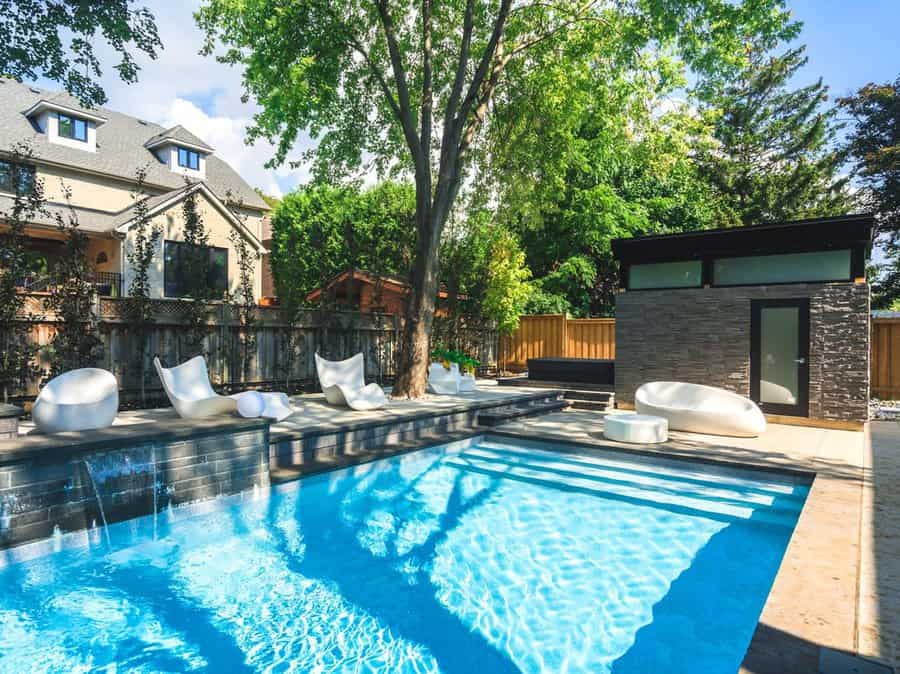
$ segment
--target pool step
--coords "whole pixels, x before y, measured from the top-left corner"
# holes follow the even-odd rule
[[[573,457],[549,453],[506,451],[487,442],[463,450],[448,462],[460,469],[560,489],[670,509],[681,512],[731,521],[752,521],[780,527],[793,527],[805,500],[806,488],[786,482],[760,482],[727,475],[705,475],[700,471],[683,472],[663,467],[587,457]]]
[[[563,393],[547,395],[547,397],[515,403],[510,405],[492,408],[478,412],[477,424],[481,426],[493,427],[514,419],[563,410],[569,407],[569,402],[564,398]]]
[[[466,451],[479,452],[490,456],[507,457],[516,461],[549,464],[575,473],[606,471],[661,480],[668,480],[704,488],[725,488],[776,497],[796,499],[799,508],[805,499],[807,488],[791,480],[758,473],[752,477],[743,477],[730,471],[703,466],[693,467],[689,464],[673,466],[671,461],[666,462],[650,457],[631,457],[619,459],[608,456],[597,456],[548,451],[518,446],[492,439],[486,439]]]
[[[615,408],[615,394],[611,391],[581,390],[570,389],[566,391],[565,398],[570,402],[572,409],[602,411],[609,411]]]
[[[715,497],[699,492],[668,488],[663,485],[633,484],[586,475],[567,475],[549,471],[539,466],[509,466],[479,459],[464,452],[446,462],[460,469],[503,479],[515,480],[532,484],[648,506],[668,509],[676,512],[732,522],[751,521],[779,527],[793,527],[799,514],[796,506],[792,504],[786,507],[774,498],[770,504]]]
[[[496,379],[499,386],[530,387],[562,390],[564,398],[568,400],[572,409],[600,411],[605,412],[615,408],[615,394],[612,385],[538,380],[530,379],[526,376],[516,376]]]

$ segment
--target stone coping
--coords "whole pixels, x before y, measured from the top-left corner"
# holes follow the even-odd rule
[[[559,391],[549,389],[521,391],[505,389],[501,397],[480,397],[469,399],[464,398],[465,394],[457,396],[435,396],[439,403],[448,402],[446,405],[426,404],[416,407],[416,401],[391,401],[395,404],[382,409],[361,413],[325,405],[322,395],[322,406],[333,411],[337,418],[330,420],[323,420],[307,425],[292,425],[290,417],[282,422],[273,424],[270,431],[270,440],[274,443],[280,440],[300,438],[351,431],[426,418],[443,416],[507,406],[514,403],[530,401],[558,395]]]
[[[216,416],[198,419],[167,418],[164,423],[152,423],[136,425],[116,425],[106,428],[50,434],[30,433],[13,440],[0,440],[0,465],[25,461],[34,458],[60,457],[74,454],[92,452],[148,442],[170,442],[268,427],[271,420],[260,418],[247,419],[234,416]]]

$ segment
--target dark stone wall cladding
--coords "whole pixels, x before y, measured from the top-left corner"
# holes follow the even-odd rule
[[[750,333],[751,299],[810,298],[810,372],[809,417],[845,421],[864,421],[868,416],[870,301],[869,286],[865,284],[834,283],[624,292],[616,297],[616,396],[618,400],[633,404],[635,390],[646,381],[673,380],[721,387],[749,396],[750,380]]]
[[[450,414],[430,416],[341,431],[293,436],[288,433],[281,436],[273,435],[270,447],[271,466],[301,466],[306,463],[332,460],[336,457],[351,455],[357,452],[375,449],[391,443],[420,440],[423,436],[469,430],[475,427],[479,410],[473,409]]]
[[[107,450],[58,456],[48,455],[0,466],[0,548],[50,536],[57,525],[62,532],[79,530],[100,525],[102,520],[98,499],[99,495],[107,522],[111,523],[161,510],[168,507],[269,485],[268,448],[268,426],[180,440],[154,441]]]

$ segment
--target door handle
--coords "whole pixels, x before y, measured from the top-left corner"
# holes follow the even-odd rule
[[[796,358],[798,359],[794,359],[794,362],[798,364],[804,364],[806,363],[806,359],[804,358]]]

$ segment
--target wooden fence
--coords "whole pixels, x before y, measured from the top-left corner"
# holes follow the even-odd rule
[[[211,305],[203,351],[207,358],[211,378],[217,387],[227,391],[252,387],[294,391],[315,389],[315,352],[329,359],[342,359],[361,351],[364,355],[367,379],[389,384],[394,378],[402,321],[395,315],[335,310],[311,310],[302,312],[292,323],[278,308],[257,308],[251,336],[254,342],[245,377],[243,371],[242,344],[249,334],[239,323],[232,307],[224,304]],[[96,366],[113,371],[120,383],[120,395],[124,403],[138,400],[141,388],[141,363],[138,343],[124,316],[124,298],[98,298],[96,307],[104,353]],[[151,361],[157,354],[165,366],[172,366],[196,354],[188,348],[187,331],[179,318],[174,301],[155,302],[155,323],[151,332],[143,369],[145,389],[152,398],[161,399],[163,394]],[[453,335],[457,343],[481,361],[483,370],[496,370],[498,347],[497,333],[490,327],[456,326]],[[27,310],[40,317],[33,322],[32,339],[40,348],[50,344],[55,333],[57,320],[41,311],[41,295],[32,295]],[[31,382],[21,401],[34,397],[46,375]],[[438,336],[444,328],[436,318],[435,332]]]
[[[893,400],[900,399],[900,318],[873,318],[871,329],[871,395],[876,398]]]
[[[611,318],[569,319],[563,314],[522,316],[517,330],[511,335],[500,338],[500,368],[510,371],[526,370],[528,358],[557,357],[615,359],[615,320]]]

